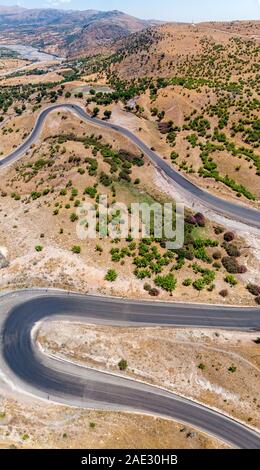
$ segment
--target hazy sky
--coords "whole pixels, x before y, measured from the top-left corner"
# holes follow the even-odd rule
[[[9,5],[19,4],[20,6],[38,8],[56,8],[86,10],[86,9],[109,10],[120,10],[142,18],[150,18],[161,19],[171,21],[187,21],[222,20],[247,19],[260,19],[260,0],[18,0],[0,0],[0,5]]]

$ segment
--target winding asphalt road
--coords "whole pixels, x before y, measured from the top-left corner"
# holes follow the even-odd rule
[[[260,328],[260,312],[256,309],[241,309],[228,307],[206,306],[194,306],[156,302],[141,302],[57,292],[43,293],[31,291],[22,291],[5,296],[1,301],[2,322],[1,327],[1,357],[5,375],[24,390],[42,398],[48,398],[57,402],[83,407],[135,411],[169,417],[203,430],[212,435],[220,438],[233,446],[243,448],[260,448],[260,434],[232,419],[211,409],[161,389],[128,379],[92,370],[47,356],[38,349],[32,333],[34,326],[45,319],[49,321],[60,319],[68,321],[78,321],[95,324],[138,327],[143,326],[190,326],[235,328],[248,330]]]
[[[232,419],[207,407],[161,389],[128,379],[88,369],[47,356],[40,351],[35,343],[33,332],[36,324],[45,319],[53,319],[78,320],[93,324],[128,325],[135,327],[154,325],[163,326],[178,326],[243,329],[260,331],[260,309],[233,308],[229,307],[174,304],[157,302],[132,302],[123,300],[53,292],[37,294],[33,291],[21,291],[0,298],[1,370],[13,384],[34,395],[75,406],[137,411],[169,417],[203,430],[237,447],[244,448],[260,448],[260,434]],[[244,206],[239,206],[215,197],[198,188],[164,162],[156,153],[152,151],[136,136],[126,129],[107,122],[91,118],[79,105],[67,104],[49,107],[42,111],[31,134],[23,144],[0,162],[0,169],[21,158],[38,138],[45,120],[50,112],[64,108],[74,113],[84,121],[88,121],[102,127],[110,128],[119,132],[136,144],[150,159],[156,166],[175,182],[215,211],[253,226],[260,227],[259,213]]]
[[[40,113],[34,127],[33,131],[24,143],[9,155],[0,161],[0,169],[21,158],[29,149],[32,144],[36,141],[39,136],[45,121],[50,112],[65,109],[72,112],[85,122],[89,122],[100,127],[111,129],[118,132],[123,135],[135,144],[153,163],[161,171],[165,174],[176,184],[189,193],[193,200],[198,200],[208,208],[233,220],[239,221],[252,227],[260,228],[260,211],[255,210],[243,205],[239,205],[223,199],[219,198],[200,188],[187,179],[172,167],[165,162],[157,153],[153,151],[136,135],[127,129],[112,123],[95,118],[93,118],[79,105],[67,103],[49,106]]]

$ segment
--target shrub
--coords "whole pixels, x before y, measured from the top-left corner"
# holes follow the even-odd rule
[[[183,282],[183,286],[188,287],[192,285],[192,279],[185,279]]]
[[[22,198],[21,197],[20,195],[16,193],[12,193],[11,196],[14,200],[18,201]]]
[[[40,193],[42,192],[38,192],[34,191],[31,193],[31,197],[34,201],[35,200],[41,197],[42,194]]]
[[[217,225],[214,229],[215,234],[218,235],[222,234],[224,231],[224,229],[222,227],[218,226]]]
[[[252,284],[250,284],[247,286],[247,290],[253,295],[257,297],[259,297],[260,295],[260,286]]]
[[[237,279],[232,275],[228,275],[228,277],[227,275],[225,279],[224,279],[226,283],[227,283],[231,286],[236,286],[238,283]]]
[[[137,278],[138,279],[142,280],[146,278],[150,278],[151,276],[151,274],[149,270],[147,269],[136,269],[134,272],[134,273]]]
[[[106,187],[108,187],[112,184],[112,180],[105,172],[101,172],[100,178],[100,182]]]
[[[210,271],[212,270],[205,269],[203,273],[203,280],[207,286],[208,285],[211,284],[215,279],[216,276],[214,271]]]
[[[164,290],[168,292],[172,292],[176,288],[177,282],[176,278],[172,275],[174,274],[169,274],[165,276],[158,276],[155,278],[155,282],[156,286],[160,287]]]
[[[156,297],[159,296],[160,292],[158,289],[154,288],[152,288],[149,292],[149,293],[152,297]]]
[[[194,258],[194,254],[191,252],[187,251],[186,253],[185,251],[185,258],[190,261],[192,261]]]
[[[219,242],[216,240],[206,239],[200,238],[198,238],[194,240],[193,243],[194,248],[198,249],[199,248],[211,247],[215,247],[219,245]]]
[[[236,245],[235,245],[225,242],[223,245],[223,246],[227,253],[230,257],[240,257],[241,255],[241,253]]]
[[[216,285],[215,284],[211,284],[208,288],[208,290],[207,288],[208,292],[212,292],[216,289]]]
[[[104,117],[108,119],[110,119],[111,115],[112,115],[112,111],[110,110],[105,110],[104,113]]]
[[[78,190],[76,188],[72,188],[71,191],[71,198],[73,198],[77,196],[78,196]]]
[[[106,273],[105,280],[106,280],[110,282],[115,282],[118,276],[117,272],[115,270],[111,269],[109,271],[108,269],[107,275]]]
[[[93,110],[93,117],[95,117],[99,114],[100,110],[98,107],[95,107]]]
[[[242,274],[246,272],[247,272],[247,268],[244,266],[239,265],[236,259],[231,257],[224,257],[222,260],[222,264],[228,273],[233,274],[238,274],[238,273]]]
[[[195,215],[196,223],[201,227],[205,227],[206,223],[206,219],[204,215],[200,213],[198,213]]]
[[[216,262],[213,263],[213,267],[218,270],[221,268],[221,264],[220,263],[216,261]]]
[[[220,291],[219,294],[221,297],[226,298],[228,295],[228,290],[226,289],[224,289]]]
[[[171,156],[171,160],[175,161],[179,156],[179,154],[174,151],[170,153],[172,154],[171,155],[170,158]]]
[[[148,292],[150,292],[152,288],[150,284],[146,283],[144,285],[144,290]]]
[[[85,187],[84,194],[85,194],[89,195],[91,198],[95,198],[97,191],[95,187],[87,187],[86,189]]]
[[[243,274],[247,272],[247,270],[246,266],[242,265],[240,266],[239,267],[239,274]]]
[[[220,251],[215,251],[213,254],[213,258],[214,260],[218,260],[221,259],[222,255]]]
[[[224,235],[224,239],[226,242],[230,242],[234,240],[235,238],[235,234],[232,232],[226,232]]]
[[[121,371],[125,371],[127,369],[128,365],[127,361],[125,359],[121,359],[118,364],[118,366],[120,370]]]
[[[38,252],[41,252],[43,249],[43,247],[39,245],[37,246],[35,246],[35,250]]]
[[[207,252],[204,247],[203,247],[196,250],[195,251],[195,257],[200,260],[205,262],[210,263],[212,262],[212,258],[207,254]]]
[[[74,254],[80,254],[81,252],[81,247],[79,246],[73,246],[71,250]]]
[[[199,279],[193,282],[193,286],[196,290],[201,291],[203,290],[206,284],[205,283],[204,279],[202,278],[200,279]]]
[[[197,223],[197,221],[195,217],[196,216],[190,215],[188,216],[187,216],[185,220],[187,224],[194,225],[198,224]]]
[[[78,218],[77,214],[73,213],[70,215],[70,221],[73,222],[77,221],[78,219]]]

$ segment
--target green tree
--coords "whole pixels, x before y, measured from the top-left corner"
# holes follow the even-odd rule
[[[97,107],[96,106],[93,110],[93,117],[99,116],[98,115],[100,111],[101,110]]]
[[[111,115],[112,115],[112,111],[110,110],[105,110],[104,112],[104,116],[106,119],[110,119]]]

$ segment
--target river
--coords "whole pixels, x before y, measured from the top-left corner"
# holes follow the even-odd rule
[[[53,55],[42,52],[31,46],[20,45],[16,44],[0,44],[0,47],[3,47],[11,50],[14,51],[19,54],[21,58],[29,60],[35,62],[44,62],[56,60],[60,61],[64,59],[63,58]]]

